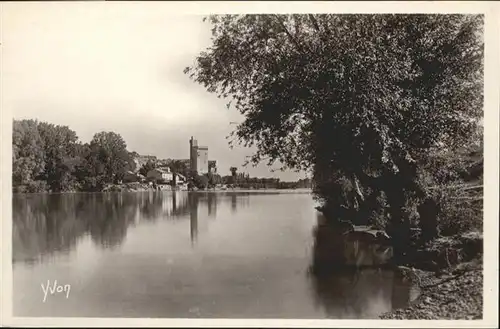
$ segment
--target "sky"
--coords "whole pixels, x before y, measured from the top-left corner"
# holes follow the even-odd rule
[[[185,67],[191,65],[198,54],[211,44],[210,24],[202,22],[202,15],[175,15],[165,7],[148,5],[137,11],[137,6],[100,6],[50,2],[3,6],[2,23],[2,56],[3,110],[10,112],[15,119],[35,119],[69,127],[76,132],[82,142],[88,142],[98,131],[113,131],[123,136],[129,150],[144,155],[154,155],[160,158],[187,159],[189,155],[189,139],[193,135],[200,145],[209,146],[209,160],[216,160],[219,174],[229,173],[229,167],[235,166],[252,176],[277,177],[283,180],[295,180],[305,176],[294,172],[273,172],[265,164],[243,168],[245,157],[252,154],[252,149],[240,147],[230,150],[226,136],[236,127],[229,122],[241,122],[243,118],[234,108],[227,109],[224,101],[209,93],[182,72]]]

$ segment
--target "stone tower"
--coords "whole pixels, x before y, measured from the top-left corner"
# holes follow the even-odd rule
[[[204,146],[199,146],[196,140],[191,136],[190,143],[190,166],[191,170],[197,172],[200,176],[209,172],[208,163],[208,147]]]
[[[197,144],[197,140],[193,139],[193,137],[192,136],[189,142],[190,144],[190,167],[191,171],[198,171],[197,164],[197,149],[198,145]]]

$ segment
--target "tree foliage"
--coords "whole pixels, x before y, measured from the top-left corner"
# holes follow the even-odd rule
[[[184,176],[184,177],[188,177],[189,175],[189,170],[185,162],[180,160],[171,160],[169,164],[170,168],[171,168],[172,172],[180,174]]]
[[[206,189],[208,186],[209,188],[209,178],[205,175],[201,175],[195,174],[191,177],[193,177],[193,183],[196,188],[201,189]]]
[[[113,132],[101,132],[96,134],[95,134],[91,142],[90,142],[91,156],[94,157],[94,162],[98,167],[100,175],[103,175],[106,182],[113,183],[122,179],[127,167],[130,158],[126,148],[126,143],[120,135]]]
[[[154,161],[150,160],[149,160],[140,168],[139,173],[146,177],[148,172],[156,168],[156,164]]]
[[[255,163],[267,157],[271,162],[279,160],[288,168],[307,170],[324,159],[342,169],[349,168],[358,157],[361,168],[369,165],[371,170],[384,166],[396,171],[400,162],[409,157],[415,158],[437,143],[457,144],[464,141],[475,126],[475,120],[482,112],[482,39],[477,35],[482,23],[482,17],[461,15],[226,15],[208,17],[213,27],[213,45],[198,57],[194,66],[185,70],[192,78],[220,96],[230,98],[232,105],[246,117],[235,132],[236,140],[248,146],[255,144],[259,149],[252,159]]]
[[[236,167],[230,167],[231,176],[236,176],[237,174],[237,172],[238,168]]]
[[[70,129],[66,126],[62,126],[40,122],[38,128],[41,137],[44,143],[45,165],[44,173],[42,176],[52,191],[57,192],[61,192],[74,189],[75,181],[72,174],[78,162],[77,156],[77,152],[79,145],[77,144],[78,138],[75,132]]]
[[[222,177],[219,175],[212,172],[210,172],[206,174],[206,176],[208,179],[208,187],[211,188],[215,187],[217,185],[222,183]]]
[[[426,157],[429,150],[435,147],[453,149],[466,143],[477,127],[477,121],[482,113],[483,98],[482,71],[483,63],[482,16],[476,15],[323,15],[218,15],[207,17],[212,27],[212,45],[198,56],[193,66],[185,69],[185,73],[212,93],[228,100],[228,107],[232,106],[246,117],[233,133],[233,141],[248,146],[256,146],[257,150],[250,160],[255,164],[267,160],[269,165],[279,161],[285,169],[305,170],[313,173],[319,197],[328,204],[356,210],[373,208],[383,194],[389,204],[391,220],[397,226],[409,218],[405,209],[409,198],[425,197],[418,179],[419,165]]]
[[[45,165],[45,158],[43,140],[38,129],[38,122],[34,120],[13,121],[13,157],[12,161],[13,179],[13,184],[20,185],[27,184],[38,179],[43,172]]]
[[[83,190],[88,191],[100,191],[106,184],[113,183],[121,179],[126,170],[130,168],[132,159],[121,136],[113,132],[103,132],[96,134],[91,142],[83,144],[79,142],[76,133],[68,127],[32,120],[13,120],[13,183],[14,191],[21,192],[43,192],[48,191],[59,192]]]

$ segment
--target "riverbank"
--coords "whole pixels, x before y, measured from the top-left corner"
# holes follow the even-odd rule
[[[457,320],[464,319],[468,320],[477,319],[482,319],[483,313],[483,271],[482,256],[475,260],[457,265],[446,271],[440,274],[413,269],[406,268],[401,270],[406,272],[405,274],[412,277],[412,282],[420,287],[420,296],[406,308],[394,310],[381,316],[382,319],[432,319],[436,320],[443,319],[450,319]],[[414,273],[409,275],[408,270]]]
[[[428,245],[421,251],[427,255],[435,255],[430,261],[434,266],[434,270],[428,270],[428,263],[419,262],[406,266],[401,266],[397,269],[420,290],[420,296],[406,308],[394,310],[379,316],[384,319],[481,319],[483,315],[483,268],[482,245],[483,241],[482,234],[475,232],[468,233],[452,237],[440,238]]]
[[[153,186],[146,183],[125,183],[123,184],[110,184],[106,186],[101,190],[97,191],[74,190],[59,192],[44,191],[30,192],[22,192],[14,191],[13,194],[60,194],[83,193],[93,193],[128,192],[163,191],[188,191],[188,189],[186,186],[178,187],[173,187],[167,184],[159,185],[155,188]],[[311,188],[295,188],[291,189],[273,188],[249,188],[235,187],[233,188],[214,188],[200,189],[194,188],[189,191],[210,192],[251,192],[278,192],[282,193],[286,192],[305,193],[303,192],[311,193]]]

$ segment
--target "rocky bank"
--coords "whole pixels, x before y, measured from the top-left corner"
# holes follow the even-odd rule
[[[401,266],[397,268],[420,289],[420,296],[406,308],[394,310],[381,316],[382,319],[428,319],[439,320],[444,319],[463,320],[482,319],[483,313],[483,265],[482,248],[482,235],[475,233],[467,233],[467,234],[451,238],[450,237],[438,239],[427,247],[425,251],[436,255],[434,262],[435,270],[423,270],[413,266]],[[445,250],[447,255],[449,250],[456,251],[452,254],[459,256],[455,258],[440,257],[441,253],[435,253],[436,250]],[[446,263],[440,262],[439,259],[445,259]]]

